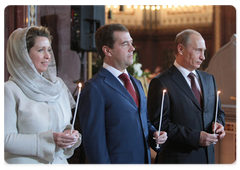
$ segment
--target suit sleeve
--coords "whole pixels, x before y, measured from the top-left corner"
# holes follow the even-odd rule
[[[147,119],[149,134],[149,141],[148,139],[149,143],[148,141],[150,147],[155,151],[158,152],[162,150],[157,150],[156,147],[156,143],[154,138],[153,140],[154,135],[153,137],[153,133],[157,131],[156,129],[151,123],[149,119],[149,115],[147,115]]]
[[[90,163],[98,163],[96,164],[103,163],[105,164],[110,163],[106,140],[105,123],[105,108],[104,99],[100,91],[90,82],[86,82],[83,87],[82,90],[80,97],[78,109],[79,109],[80,123],[81,128],[82,130],[82,134],[83,144],[85,151],[87,157]]]
[[[166,131],[168,134],[168,140],[172,140],[170,141],[175,142],[184,146],[190,147],[196,150],[199,146],[200,131],[188,128],[182,125],[178,124],[175,123],[171,121],[171,109],[170,111],[171,105],[169,93],[168,91],[165,95],[163,110],[161,129],[162,131]],[[162,91],[166,88],[162,82],[159,79],[155,78],[151,81],[148,94],[148,110],[151,123],[155,126],[157,130],[159,126],[160,115],[161,105],[162,95]]]
[[[157,151],[155,147],[156,147],[156,144],[154,139],[153,138],[153,133],[158,130],[156,130],[156,129],[151,123],[149,119],[149,117],[148,112],[146,107],[148,106],[141,106],[141,110],[142,108],[146,108],[146,112],[147,124],[149,133],[148,138],[148,143],[151,148],[156,151]],[[135,81],[138,82],[138,83],[141,88],[139,89],[141,89],[143,93],[142,93],[143,95],[141,96],[144,96],[144,99],[141,100],[146,100],[145,94],[143,89],[142,84],[139,80],[136,79]],[[143,112],[145,113],[145,109]]]

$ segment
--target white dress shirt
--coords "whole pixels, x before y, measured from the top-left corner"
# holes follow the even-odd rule
[[[175,59],[174,66],[178,67],[177,68],[182,74],[186,80],[186,81],[191,89],[191,81],[189,77],[188,78],[189,73],[193,73],[195,76],[194,75],[196,85],[201,95],[202,95],[201,88],[200,89],[200,84],[198,75],[194,69],[192,72],[191,72],[180,65],[176,62],[176,61]]]
[[[119,70],[111,66],[104,62],[103,65],[104,68],[106,69],[116,77],[123,86],[124,86],[124,82],[118,77],[123,73],[126,73],[129,77],[129,75],[126,69],[125,68],[124,72],[119,71]],[[133,82],[131,80],[130,77],[129,78],[131,83]],[[135,88],[133,84],[132,84],[134,89],[135,91]]]

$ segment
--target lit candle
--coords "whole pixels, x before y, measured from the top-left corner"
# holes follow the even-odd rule
[[[72,130],[73,132],[75,122],[77,111],[78,106],[79,98],[81,91],[82,84],[80,83],[78,83],[79,90],[78,93],[76,105],[75,109],[74,116],[71,129],[71,133],[72,135]]]
[[[214,125],[214,135],[215,133],[216,127],[216,123],[217,119],[218,109],[219,97],[220,91],[217,91],[217,95],[216,108],[215,118]]]
[[[164,89],[163,92],[161,106],[160,118],[159,125],[159,130],[158,128],[159,134],[157,135],[160,135],[161,125],[162,121],[163,107],[164,99],[166,91],[166,89]],[[160,148],[158,143],[156,146],[156,149],[159,149]]]

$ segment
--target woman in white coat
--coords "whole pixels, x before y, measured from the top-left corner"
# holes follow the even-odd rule
[[[16,30],[10,35],[7,46],[7,67],[11,76],[8,81],[4,83],[4,139],[5,161],[12,164],[30,164],[67,163],[67,158],[71,157],[74,151],[81,143],[81,134],[75,130],[71,133],[71,128],[70,121],[72,117],[71,108],[75,107],[75,102],[63,81],[58,77],[56,77],[56,67],[51,45],[51,36],[49,30],[44,27],[31,27],[29,28],[20,28]]]

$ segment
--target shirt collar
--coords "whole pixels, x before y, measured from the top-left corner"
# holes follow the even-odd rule
[[[192,73],[197,77],[196,71],[195,70],[191,71],[190,71],[186,69],[176,62],[176,61],[175,59],[174,66],[176,66],[177,67],[179,71],[183,74],[184,77],[188,77],[189,73]]]
[[[123,73],[124,72],[122,72],[115,68],[111,66],[104,62],[103,65],[103,67],[113,74],[116,78],[119,78],[117,77]],[[129,75],[126,69],[125,68],[124,73],[126,73],[129,77]]]

